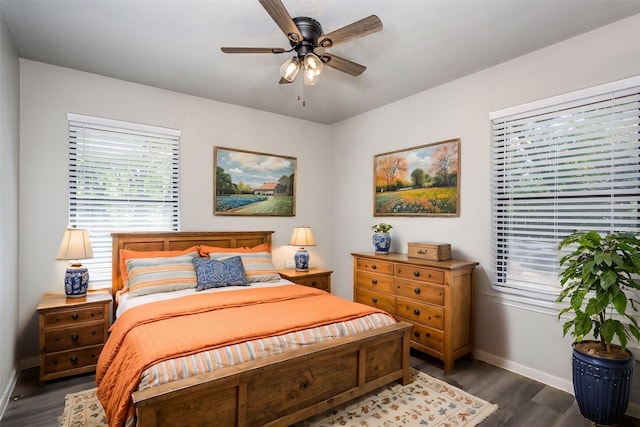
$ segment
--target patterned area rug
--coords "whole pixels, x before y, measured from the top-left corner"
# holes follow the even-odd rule
[[[296,424],[296,427],[350,426],[357,427],[435,426],[450,427],[474,427],[499,408],[493,404],[477,398],[459,389],[416,370],[412,369],[412,383],[405,386],[395,383],[388,385],[336,408]],[[95,388],[81,392],[67,395],[65,401],[65,408],[60,420],[62,427],[107,427],[106,419],[102,408],[95,394]]]

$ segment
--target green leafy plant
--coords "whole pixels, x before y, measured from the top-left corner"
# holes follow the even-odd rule
[[[372,226],[372,230],[377,233],[388,233],[393,227],[393,226],[387,223],[380,223]]]
[[[638,312],[638,302],[629,291],[640,290],[638,275],[640,271],[640,241],[633,235],[625,233],[614,233],[602,236],[595,231],[572,233],[560,242],[558,248],[562,249],[568,247],[572,252],[562,257],[560,261],[561,270],[560,279],[562,290],[556,302],[567,299],[570,305],[560,311],[559,317],[568,312],[572,312],[574,317],[563,325],[564,336],[571,330],[571,335],[579,342],[592,331],[595,338],[600,340],[600,345],[610,354],[613,338],[617,337],[623,351],[626,347],[628,338],[633,336],[636,341],[640,341],[640,332],[636,319],[629,313]]]

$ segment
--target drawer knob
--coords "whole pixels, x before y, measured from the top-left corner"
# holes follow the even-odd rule
[[[71,363],[75,363],[74,364],[78,362],[78,357],[75,355],[71,356],[70,359]]]
[[[314,279],[311,283],[311,285],[315,287],[316,285],[317,287],[317,283]]]
[[[430,333],[426,333],[425,336],[427,337],[431,337]]]
[[[377,265],[376,264],[372,264],[371,268],[374,270],[378,269],[377,268]]]
[[[76,341],[80,338],[79,337],[78,335],[74,333],[74,334],[71,335],[71,339],[72,341]]]
[[[71,316],[72,320],[78,320],[79,316],[77,313],[73,313]]]
[[[416,277],[419,277],[420,276],[420,272],[418,271],[414,271],[413,275]]]
[[[418,309],[414,309],[413,312],[414,315],[419,316],[420,314],[420,310]]]
[[[414,291],[415,294],[420,294],[421,292],[421,288],[415,288]]]
[[[415,333],[414,331],[414,337],[418,338],[420,337],[420,333],[416,331]]]
[[[376,297],[373,297],[372,300],[372,302],[377,304],[378,300]]]
[[[371,282],[374,286],[375,285],[378,283],[377,279],[372,279]]]

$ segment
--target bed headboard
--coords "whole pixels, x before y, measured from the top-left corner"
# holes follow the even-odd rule
[[[204,245],[224,248],[253,247],[267,242],[270,252],[273,231],[222,231],[218,232],[142,232],[112,233],[112,293],[114,294],[123,287],[120,269],[120,249],[140,251],[182,250],[197,245]]]

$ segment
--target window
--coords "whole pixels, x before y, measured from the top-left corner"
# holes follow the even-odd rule
[[[90,270],[92,287],[111,286],[111,233],[121,231],[170,231],[179,229],[179,147],[180,131],[86,116],[68,113],[69,138],[69,223],[71,227],[88,228],[95,258],[82,261]]]
[[[574,231],[593,230],[603,233],[627,231],[640,234],[640,78],[635,78],[497,113],[491,114],[492,134],[492,262],[495,269],[494,285],[497,289],[543,300],[555,300],[559,291],[559,257],[557,245],[562,238]]]

